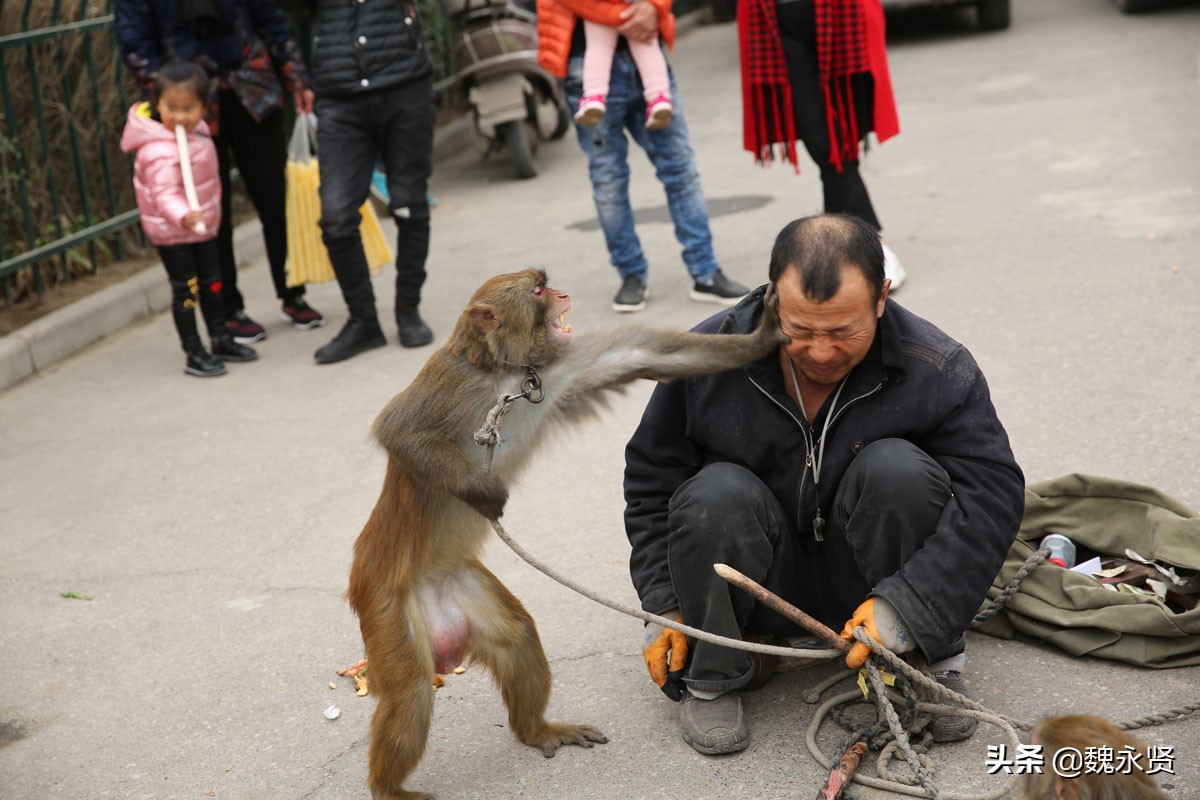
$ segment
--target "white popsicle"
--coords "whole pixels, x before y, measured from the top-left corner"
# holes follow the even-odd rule
[[[201,211],[191,166],[186,131],[182,125],[176,125],[175,130],[181,170],[185,193],[190,210],[195,211]],[[199,221],[195,228],[196,232],[202,234],[206,233],[207,229],[203,221]]]

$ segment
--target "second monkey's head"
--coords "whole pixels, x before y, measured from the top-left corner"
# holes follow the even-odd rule
[[[573,307],[569,295],[548,287],[545,271],[530,268],[521,272],[498,275],[485,282],[475,293],[459,324],[456,334],[461,333],[466,325],[476,344],[468,349],[468,357],[482,366],[491,367],[499,365],[526,366],[543,366],[559,358],[570,341],[571,329],[564,316]]]

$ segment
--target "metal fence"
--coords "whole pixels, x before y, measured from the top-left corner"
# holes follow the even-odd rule
[[[138,92],[122,66],[112,25],[112,1],[0,0],[0,96],[4,118],[0,131],[0,275],[6,306],[28,293],[42,294],[48,285],[69,281],[80,272],[94,272],[103,261],[124,256],[124,239],[116,233],[138,220],[129,180],[129,162],[115,147],[123,112]]]
[[[131,161],[117,147],[125,112],[140,92],[122,62],[113,26],[112,0],[0,0],[0,215],[0,279],[6,308],[84,273],[95,273],[104,262],[124,258],[129,245],[143,242],[138,231],[124,231],[139,220],[131,183]],[[456,95],[450,64],[451,31],[439,0],[419,0],[441,103],[454,104]],[[300,42],[306,44],[309,6],[307,0],[279,0]],[[676,0],[676,13],[683,13],[718,0]]]

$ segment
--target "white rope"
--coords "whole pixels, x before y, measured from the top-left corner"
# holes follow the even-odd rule
[[[835,649],[803,649],[762,644],[716,635],[606,598],[552,568],[530,553],[510,536],[498,520],[489,520],[498,537],[529,565],[571,590],[599,604],[623,614],[681,632],[695,639],[739,650],[791,658],[832,659],[842,655]],[[991,792],[973,795],[939,791],[928,776],[928,759],[913,752],[872,660],[868,660],[868,675],[876,695],[876,703],[884,714],[895,738],[880,754],[876,768],[883,775],[894,778],[885,765],[895,750],[900,748],[922,786],[918,787],[895,781],[854,773],[852,782],[901,794],[943,800],[993,800],[1005,796],[1015,784],[1015,780]],[[954,702],[960,707],[918,701],[916,710],[939,715],[953,715],[973,718],[1001,728],[1015,749],[1020,743],[1016,729],[1031,730],[1033,724],[993,712],[963,695],[949,689],[904,661],[874,639],[860,626],[855,631],[856,639],[871,648],[872,654],[909,679],[914,685]],[[473,439],[486,449],[484,472],[491,472],[495,447],[499,440],[499,424],[515,400],[525,395],[501,395]],[[818,707],[806,733],[806,744],[811,754],[824,768],[829,769],[833,762],[816,744],[816,734],[824,718],[832,708],[860,697],[862,693],[856,690],[835,696]],[[1194,703],[1153,716],[1117,725],[1121,728],[1144,727],[1183,717],[1200,710],[1200,703]],[[820,692],[851,675],[835,675],[806,697],[807,702],[816,702]]]

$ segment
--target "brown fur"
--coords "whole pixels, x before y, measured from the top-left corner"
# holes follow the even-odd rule
[[[570,308],[570,297],[545,286],[546,276],[539,270],[493,277],[476,292],[443,349],[434,354],[409,387],[390,402],[375,422],[373,434],[389,455],[382,495],[356,543],[348,596],[359,620],[370,668],[372,692],[379,698],[371,730],[369,783],[374,800],[428,797],[401,788],[423,755],[433,710],[432,683],[436,674],[466,656],[490,670],[507,706],[510,727],[519,740],[550,756],[563,743],[588,747],[607,738],[591,726],[551,723],[543,717],[550,696],[551,674],[533,620],[523,606],[477,559],[492,520],[501,516],[508,495],[506,486],[550,428],[569,423],[597,409],[604,393],[639,377],[664,380],[731,369],[766,355],[783,341],[772,302],[768,302],[762,325],[756,334],[716,336],[635,328],[572,338],[556,323]],[[528,365],[538,368],[547,396],[540,405],[517,399],[504,421],[492,471],[482,472],[484,452],[471,438],[501,394],[518,394]]]
[[[1146,770],[1148,766],[1146,746],[1101,717],[1089,715],[1065,715],[1044,720],[1036,725],[1031,733],[1031,743],[1042,746],[1043,773],[1029,773],[1022,779],[1021,796],[1023,800],[1169,800]],[[1053,760],[1055,753],[1070,748],[1085,755],[1091,747],[1097,754],[1103,747],[1114,757],[1127,748],[1138,755],[1137,767],[1129,770],[1122,766],[1112,773],[1087,773],[1068,778],[1056,775]]]

